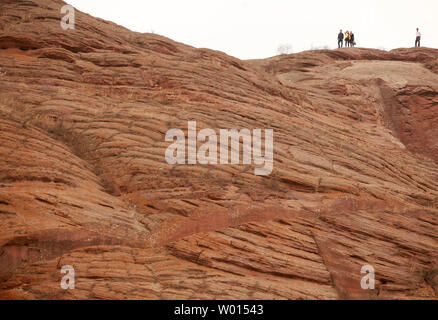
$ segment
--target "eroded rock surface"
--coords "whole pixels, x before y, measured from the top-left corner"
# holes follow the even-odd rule
[[[62,1],[1,1],[0,29],[0,298],[7,299],[242,299],[437,298],[438,290],[438,50],[423,48],[386,51],[352,48],[330,51],[313,51],[245,62],[213,50],[193,48],[157,35],[135,33],[114,24],[76,11],[76,29],[64,31],[60,26]],[[165,160],[165,133],[172,128],[186,129],[188,120],[197,120],[198,129],[274,128],[274,170],[270,176],[254,176],[254,165],[168,165]],[[77,289],[64,291],[60,288],[61,266],[74,265]],[[376,289],[363,291],[360,286],[362,265],[373,265],[376,273]]]

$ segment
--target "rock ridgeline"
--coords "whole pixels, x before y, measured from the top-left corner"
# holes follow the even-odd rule
[[[193,48],[158,35],[134,33],[118,25],[76,11],[75,30],[63,30],[60,25],[61,0],[1,1],[0,41],[0,299],[347,299],[438,298],[438,50],[423,48],[383,51],[357,48],[312,51],[260,60],[243,61],[213,50]],[[254,165],[169,165],[164,159],[167,129],[187,127],[187,122],[195,120],[199,128],[269,128],[274,130],[274,168],[269,176],[255,176]],[[62,265],[75,266],[76,290],[64,290],[59,286]],[[360,285],[362,265],[375,267],[375,290],[363,290]]]

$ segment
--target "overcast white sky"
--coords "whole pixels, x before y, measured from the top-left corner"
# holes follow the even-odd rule
[[[69,4],[86,13],[111,21],[138,32],[154,32],[189,45],[219,50],[241,59],[263,58],[275,55],[280,44],[290,44],[295,52],[308,50],[312,47],[328,46],[332,48],[337,47],[337,35],[340,29],[354,31],[358,46],[389,49],[414,46],[416,26],[423,34],[422,45],[438,48],[438,0],[432,0],[251,0],[70,0],[66,0]]]

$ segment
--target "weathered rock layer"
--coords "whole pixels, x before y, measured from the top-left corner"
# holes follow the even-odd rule
[[[62,1],[1,1],[0,28],[0,298],[7,299],[228,299],[437,298],[438,286],[438,50],[422,48],[385,51],[356,48],[314,51],[244,62],[213,50],[193,48],[154,34],[140,34],[76,11],[76,29],[64,31],[60,26]],[[165,163],[166,131],[174,127],[187,131],[187,121],[196,121],[199,129],[274,129],[274,171],[268,176],[254,176],[254,165],[172,165]],[[75,266],[76,289],[66,291],[60,288],[61,266]],[[362,265],[372,265],[376,273],[376,289],[364,290],[360,287]]]

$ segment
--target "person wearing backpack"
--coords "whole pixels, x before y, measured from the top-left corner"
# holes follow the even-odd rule
[[[356,43],[355,42],[355,37],[353,32],[351,30],[350,33],[350,46],[353,47],[354,47]]]
[[[338,48],[342,48],[343,46],[344,35],[342,29],[341,29],[339,34],[338,35]]]
[[[420,47],[421,38],[421,34],[419,30],[419,28],[417,28],[416,31],[416,36],[415,47]]]
[[[349,31],[346,31],[345,36],[345,47],[349,47],[350,45],[350,36]]]

